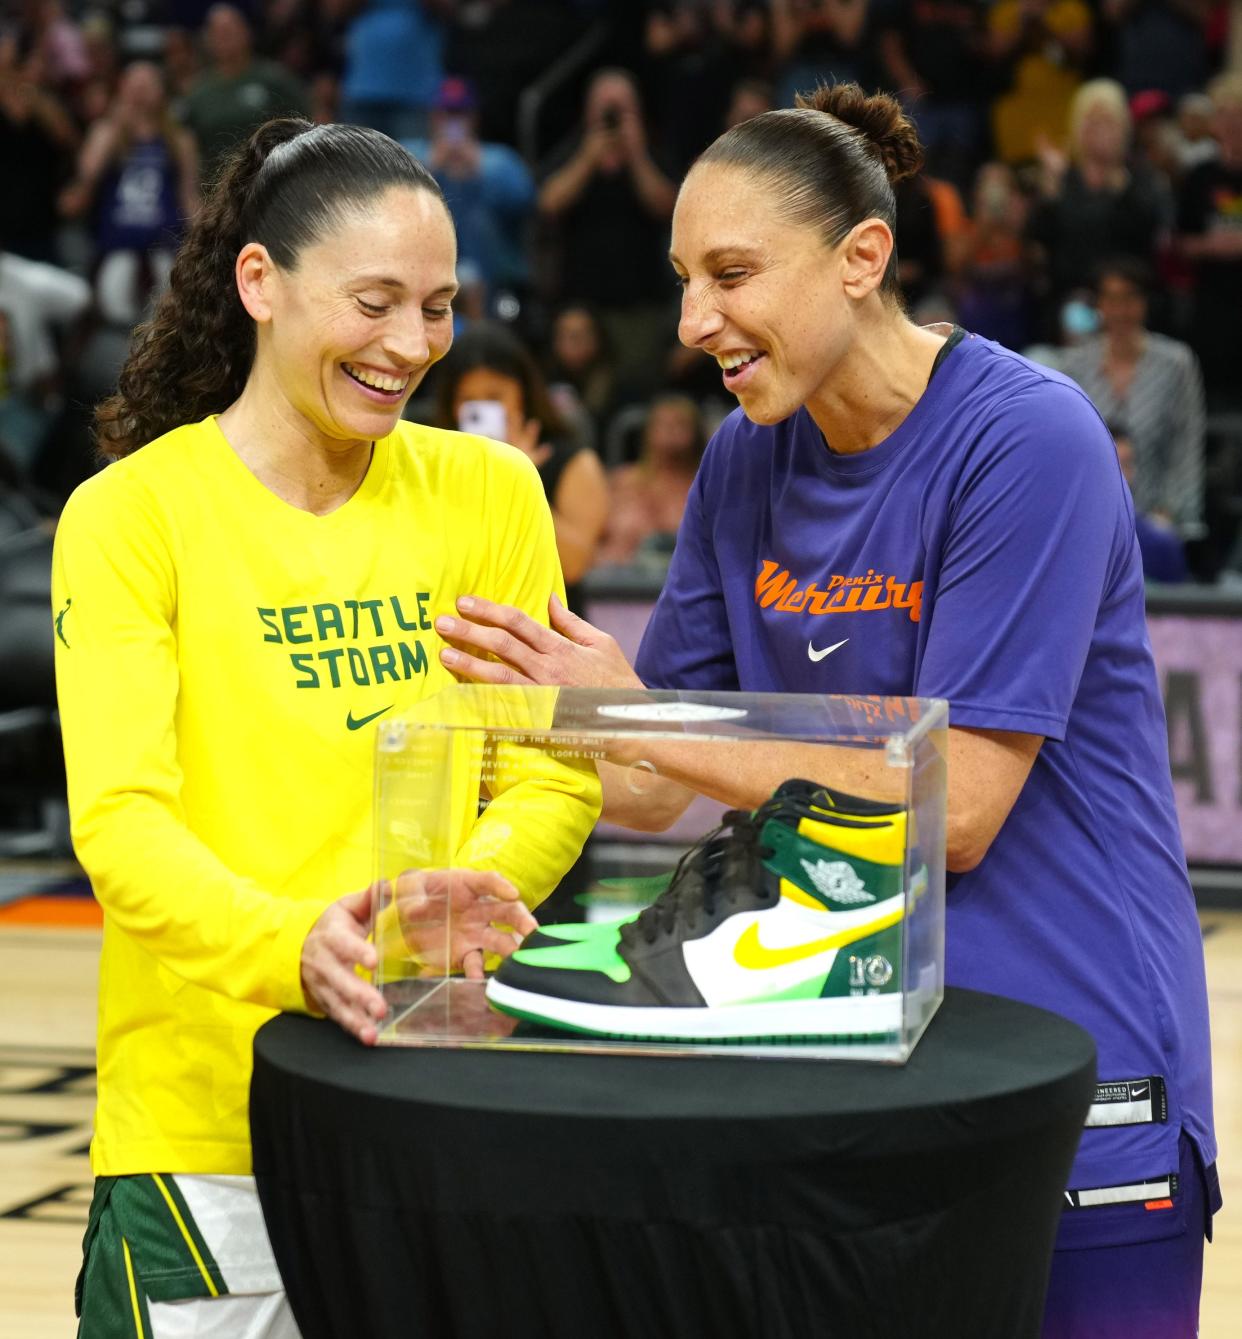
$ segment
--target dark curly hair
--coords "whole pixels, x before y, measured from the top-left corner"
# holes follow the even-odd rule
[[[796,99],[796,107],[763,113],[730,129],[701,154],[696,163],[734,166],[769,176],[777,186],[782,215],[796,224],[818,227],[827,245],[835,246],[863,219],[879,218],[895,230],[896,208],[893,186],[920,170],[924,154],[915,128],[895,99],[885,94],[868,95],[856,84],[823,85]],[[895,247],[880,288],[892,300],[900,300]]]
[[[255,329],[237,293],[234,271],[238,252],[250,241],[262,243],[281,268],[295,270],[300,252],[342,221],[348,212],[399,185],[443,196],[432,175],[396,142],[375,130],[342,124],[314,125],[300,118],[281,118],[265,123],[228,157],[175,259],[168,287],[149,322],[137,327],[114,394],[98,406],[95,416],[96,441],[103,456],[118,459],[178,426],[226,409],[242,392],[255,355]]]

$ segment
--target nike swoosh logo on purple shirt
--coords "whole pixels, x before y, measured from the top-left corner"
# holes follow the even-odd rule
[[[808,642],[807,652],[809,659],[813,662],[818,662],[846,643],[850,639],[847,638],[837,643],[820,650],[816,650],[811,642]]]

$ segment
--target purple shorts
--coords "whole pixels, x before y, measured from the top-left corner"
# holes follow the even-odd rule
[[[1054,1252],[1042,1334],[1043,1339],[1197,1339],[1205,1236],[1210,1240],[1212,1214],[1221,1202],[1215,1168],[1203,1169],[1188,1138],[1180,1140],[1181,1231],[1157,1240],[1138,1240],[1122,1245],[1087,1246]],[[1076,1211],[1074,1215],[1124,1210],[1133,1216],[1136,1229],[1140,1231],[1144,1206],[1137,1204]]]

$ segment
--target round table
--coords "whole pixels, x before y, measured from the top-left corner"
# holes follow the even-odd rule
[[[251,1107],[255,1173],[273,1246],[303,1337],[618,1339],[807,1339],[807,1335],[849,1339],[1036,1339],[1064,1186],[1095,1087],[1095,1048],[1086,1032],[1056,1015],[998,997],[952,989],[904,1068],[856,1062],[704,1057],[677,1058],[361,1047],[328,1022],[281,1015],[257,1033]]]

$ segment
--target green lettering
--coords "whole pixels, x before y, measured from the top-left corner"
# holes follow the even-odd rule
[[[391,645],[377,645],[369,648],[369,654],[375,683],[378,684],[384,681],[385,676],[391,677],[394,682],[399,682],[400,678],[396,666],[396,655]]]
[[[430,597],[430,592],[418,592],[416,597],[419,619],[419,627],[423,630],[432,630],[433,625],[426,611],[425,603]]]
[[[353,618],[352,636],[355,640],[359,634],[359,621],[358,617],[359,605],[356,600],[346,600],[344,603],[346,609],[352,610]]]
[[[358,648],[352,646],[347,649],[351,675],[355,683],[361,686],[367,686],[370,682],[367,670],[366,659]]]
[[[320,659],[328,662],[332,684],[333,688],[342,686],[339,673],[338,662],[345,652],[344,648],[323,649],[319,654]]]
[[[281,612],[286,640],[290,643],[304,643],[312,641],[314,637],[309,633],[301,633],[301,615],[307,614],[307,606],[284,607]]]
[[[394,595],[389,598],[391,604],[398,628],[402,630],[413,631],[418,629],[418,625],[414,623],[406,621],[404,617],[400,601],[398,596]]]
[[[421,641],[415,641],[412,649],[408,643],[399,643],[398,648],[400,655],[403,673],[402,677],[408,679],[418,673],[427,673],[427,661],[424,649]]]
[[[315,618],[319,640],[326,640],[330,631],[338,638],[344,637],[344,629],[340,611],[336,605],[329,603],[313,605],[312,610]]]
[[[295,688],[318,688],[320,685],[318,676],[312,665],[313,656],[309,653],[290,653],[290,659],[295,669],[307,677],[298,680],[295,684]]]
[[[274,620],[276,612],[274,608],[260,608],[256,610],[264,625],[269,628],[270,632],[264,635],[263,640],[267,642],[281,643],[282,639],[279,627]]]
[[[375,635],[383,635],[383,631],[382,620],[379,611],[382,601],[378,599],[360,601],[360,608],[370,610],[373,620]]]

